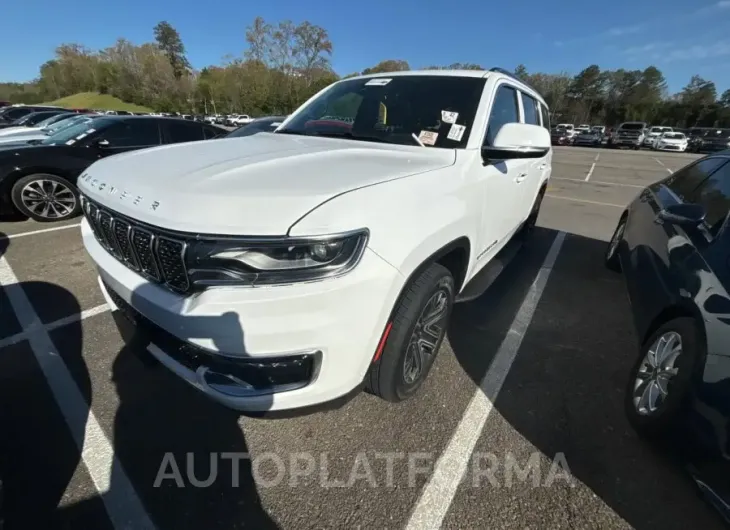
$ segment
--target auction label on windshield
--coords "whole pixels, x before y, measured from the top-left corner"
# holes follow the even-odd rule
[[[425,145],[435,145],[438,137],[438,133],[431,131],[422,130],[418,136],[419,140]]]
[[[390,83],[393,80],[390,78],[374,78],[365,83],[365,86],[384,86]]]
[[[445,123],[451,124],[455,124],[458,118],[458,112],[448,111],[443,110],[441,111],[442,121]]]
[[[461,140],[466,129],[465,125],[452,124],[447,136],[448,139],[456,141],[461,141]]]

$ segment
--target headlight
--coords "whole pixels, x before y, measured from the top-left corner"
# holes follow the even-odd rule
[[[357,265],[366,247],[368,232],[363,230],[329,236],[306,238],[268,238],[205,240],[197,241],[188,248],[188,269],[193,285],[200,287],[228,285],[245,285],[250,286],[294,283],[319,280],[344,274]]]

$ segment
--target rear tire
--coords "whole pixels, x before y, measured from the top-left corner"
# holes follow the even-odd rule
[[[39,222],[54,222],[69,219],[80,214],[81,210],[79,193],[75,185],[61,177],[51,174],[38,173],[22,177],[14,184],[11,190],[12,201],[17,210],[27,217]]]
[[[669,434],[682,420],[695,375],[704,363],[706,348],[704,340],[693,319],[688,317],[680,317],[667,322],[657,329],[642,345],[639,356],[632,369],[625,395],[625,408],[628,420],[636,432],[647,438],[660,438]],[[648,354],[650,350],[656,353],[652,356]],[[665,346],[662,350],[662,341]]]
[[[444,337],[453,306],[455,294],[455,282],[449,270],[437,263],[432,263],[412,281],[402,294],[394,309],[380,357],[371,365],[366,381],[366,390],[389,402],[399,402],[409,398],[418,390],[425,380],[433,364]]]

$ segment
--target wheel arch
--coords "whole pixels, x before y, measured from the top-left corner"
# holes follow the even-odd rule
[[[644,344],[654,332],[667,322],[679,318],[691,318],[694,322],[703,339],[707,340],[706,332],[702,317],[697,307],[688,301],[682,300],[664,308],[650,320],[640,338],[640,344]]]

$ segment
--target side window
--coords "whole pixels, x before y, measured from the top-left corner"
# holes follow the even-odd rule
[[[669,187],[683,202],[695,202],[694,190],[710,175],[718,168],[725,163],[726,159],[718,157],[713,157],[701,160],[676,172],[665,180],[663,184]]]
[[[227,132],[211,127],[204,127],[203,130],[205,139],[210,139],[215,138],[221,136]]]
[[[521,95],[524,113],[524,123],[529,124],[536,125],[540,125],[540,120],[537,101],[533,98],[521,92],[520,91],[520,95]]]
[[[717,233],[722,225],[725,218],[730,210],[730,164],[726,164],[717,170],[698,187],[694,192],[694,202],[704,206],[707,214],[706,222],[714,236]]]
[[[519,112],[517,100],[517,91],[513,88],[502,84],[498,89],[494,99],[487,127],[484,145],[492,145],[495,138],[502,126],[508,123],[519,123]]]
[[[160,141],[159,128],[157,122],[153,120],[126,120],[110,127],[102,133],[101,137],[109,142],[112,147],[133,147],[159,145]]]
[[[167,135],[166,143],[177,143],[204,140],[203,127],[196,123],[192,122],[189,123],[173,120],[166,121]]]
[[[542,126],[547,129],[550,130],[550,121],[549,114],[548,110],[546,106],[541,104],[540,106],[540,110],[542,119]]]

